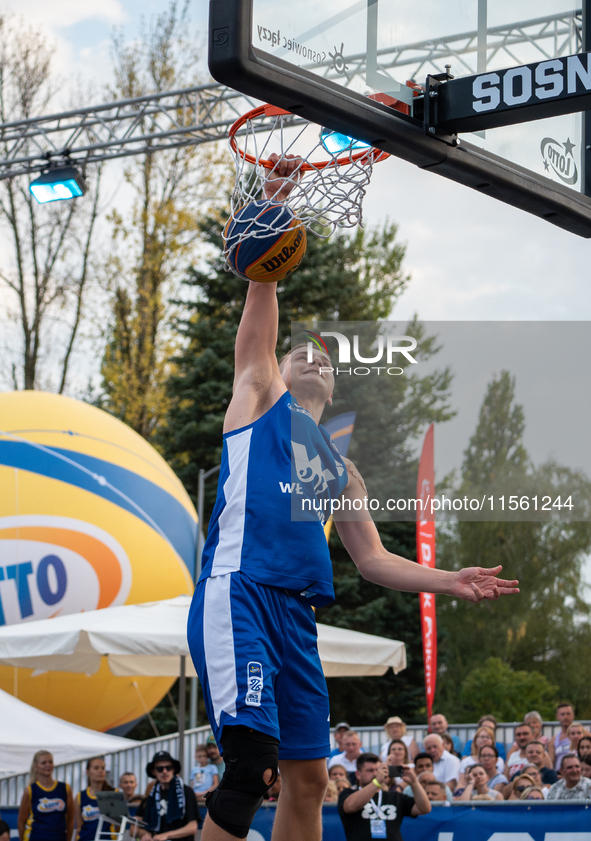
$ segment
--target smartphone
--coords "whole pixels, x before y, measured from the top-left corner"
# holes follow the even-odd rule
[[[393,778],[398,777],[402,777],[404,771],[404,767],[400,765],[395,766],[388,766],[388,772],[390,777]]]

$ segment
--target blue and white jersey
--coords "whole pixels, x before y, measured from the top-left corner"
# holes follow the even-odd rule
[[[307,594],[312,605],[321,606],[333,600],[332,567],[323,525],[330,514],[330,500],[339,498],[348,481],[345,465],[328,433],[286,392],[267,413],[252,424],[225,434],[217,497],[203,554],[202,579],[240,571],[255,582]]]

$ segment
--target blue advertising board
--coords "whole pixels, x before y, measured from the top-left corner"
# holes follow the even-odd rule
[[[429,815],[404,820],[401,829],[404,841],[591,841],[591,804],[525,803],[510,802],[491,804],[459,804],[436,806]],[[257,813],[247,841],[270,841],[275,814],[275,804],[265,804]],[[336,805],[326,803],[323,808],[323,841],[346,841]],[[4,807],[0,812],[11,828],[11,837],[17,837],[16,824],[18,809]]]
[[[403,821],[401,831],[404,841],[591,841],[591,804],[525,803],[510,802],[490,804],[455,804],[446,808],[444,805],[435,807],[430,814]],[[259,809],[247,841],[270,841],[275,809],[269,805]],[[346,841],[336,806],[332,804],[325,804],[323,811],[323,841]]]

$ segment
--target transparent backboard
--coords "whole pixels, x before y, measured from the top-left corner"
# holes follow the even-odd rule
[[[447,68],[455,78],[576,54],[582,51],[582,5],[564,0],[382,0],[300,0],[296,3],[279,3],[275,0],[253,0],[252,44],[256,51],[268,54],[363,95],[385,94],[411,105],[414,96],[408,80],[423,85],[428,74],[443,74]],[[582,166],[584,114],[578,113],[462,135],[470,143],[577,191],[583,190]]]

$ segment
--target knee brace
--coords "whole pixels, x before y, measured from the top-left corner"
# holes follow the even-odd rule
[[[224,726],[221,741],[226,769],[218,788],[206,795],[206,802],[209,814],[212,820],[223,829],[237,838],[246,838],[255,815],[263,800],[263,796],[276,781],[278,770],[278,740],[268,735],[242,725]],[[272,773],[270,781],[266,783],[263,775],[270,769]]]

